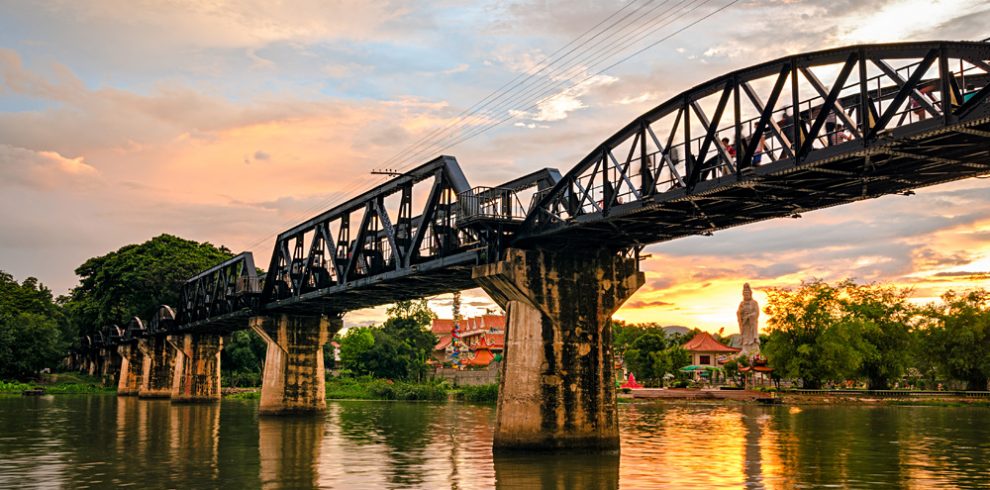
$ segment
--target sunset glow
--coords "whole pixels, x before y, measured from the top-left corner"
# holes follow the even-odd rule
[[[493,185],[548,166],[565,171],[620,127],[683,90],[727,72],[786,55],[862,42],[987,38],[990,6],[980,1],[938,2],[899,0],[836,2],[813,0],[742,1],[601,74],[589,59],[562,75],[542,75],[548,80],[586,80],[534,105],[508,105],[512,120],[452,147],[427,147],[419,155],[408,146],[457,122],[461,114],[627,3],[623,2],[524,1],[520,2],[300,2],[291,8],[277,8],[266,2],[0,2],[0,254],[0,268],[21,279],[34,275],[60,295],[78,283],[72,271],[86,259],[164,233],[254,252],[256,264],[267,265],[276,233],[384,180],[371,169],[409,167],[443,153],[456,156],[472,186]],[[990,286],[990,179],[971,179],[825,210],[646,247],[647,284],[616,314],[616,319],[736,332],[735,314],[744,281],[753,285],[757,302],[766,303],[765,288],[795,286],[806,279],[884,281],[911,288],[914,302],[933,301],[947,290]],[[479,289],[465,293],[462,311],[468,317],[496,307]],[[347,326],[383,319],[384,308],[348,313]],[[464,122],[466,132],[499,118],[494,115],[480,115]],[[441,316],[450,316],[450,296],[434,298],[432,305]]]

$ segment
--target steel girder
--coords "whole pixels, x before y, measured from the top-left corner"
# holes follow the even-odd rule
[[[258,285],[252,256],[248,251],[192,278],[184,285],[177,311],[163,305],[145,328],[108,326],[83,341],[92,350],[140,337],[185,331],[227,331],[243,328],[247,316],[261,312],[323,313],[345,311],[474,287],[469,273],[473,265],[497,260],[508,246],[554,248],[577,247],[625,249],[822,208],[990,172],[990,44],[968,42],[929,42],[855,46],[787,57],[729,73],[685,91],[631,122],[590,153],[562,177],[555,169],[544,169],[491,188],[471,189],[455,159],[444,155],[279,234],[262,288]],[[513,206],[519,192],[533,192],[533,199],[518,217]],[[414,207],[414,193],[428,196]],[[719,143],[722,136],[733,141],[728,147]],[[475,211],[492,207],[491,217]]]
[[[255,306],[259,288],[256,268],[251,252],[244,252],[191,278],[182,286],[179,309],[175,314],[175,324],[182,328],[190,328],[206,323],[214,323],[214,319],[227,315],[249,312]]]
[[[176,329],[176,315],[174,309],[167,305],[161,305],[148,322],[147,327],[147,335],[152,336],[170,333]]]
[[[473,230],[456,226],[459,196],[471,190],[455,158],[448,156],[441,156],[327,211],[278,235],[261,294],[261,304],[264,310],[306,312],[343,311],[469,287],[471,266],[478,262],[482,245]],[[414,204],[414,194],[426,194],[422,203]],[[381,289],[398,289],[389,295],[382,295]]]
[[[553,248],[578,245],[620,248],[638,246],[776,217],[985,173],[988,144],[985,131],[990,74],[990,45],[980,42],[929,42],[855,46],[787,57],[730,73],[687,90],[634,120],[592,151],[536,202],[516,236],[514,246]],[[931,157],[942,152],[948,160],[936,162]],[[733,142],[723,146],[722,137]]]

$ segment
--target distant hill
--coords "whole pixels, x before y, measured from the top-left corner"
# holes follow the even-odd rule
[[[664,331],[667,336],[672,336],[678,334],[685,335],[689,333],[692,329],[683,326],[679,326],[673,325],[675,326],[666,326],[662,327]]]

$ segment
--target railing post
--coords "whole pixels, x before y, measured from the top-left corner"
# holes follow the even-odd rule
[[[792,130],[791,145],[793,153],[795,156],[795,164],[798,164],[801,157],[799,153],[800,149],[803,144],[803,121],[800,115],[800,104],[797,59],[792,57],[790,61],[792,100],[792,117],[794,122]],[[772,113],[774,108],[767,108]]]
[[[940,44],[939,63],[940,91],[941,95],[941,107],[943,115],[943,120],[944,124],[950,124],[952,121],[952,87],[950,83],[950,79],[953,75],[949,68],[946,46]]]
[[[859,69],[860,101],[859,115],[860,123],[860,132],[862,136],[862,143],[864,147],[868,145],[871,131],[871,122],[870,124],[871,115],[868,89],[867,85],[868,81],[866,65],[867,59],[865,49],[859,48]]]
[[[741,142],[742,137],[741,118],[741,110],[740,87],[738,76],[733,76],[734,92],[734,116],[735,132],[734,136],[735,156],[735,171],[737,180],[741,180],[741,161],[743,152],[743,148]]]

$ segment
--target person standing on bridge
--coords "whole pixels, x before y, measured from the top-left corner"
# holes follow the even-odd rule
[[[841,131],[837,131],[837,126],[840,128],[842,127],[837,125],[837,115],[834,109],[822,108],[822,110],[828,110],[825,120],[826,140],[831,147]]]

